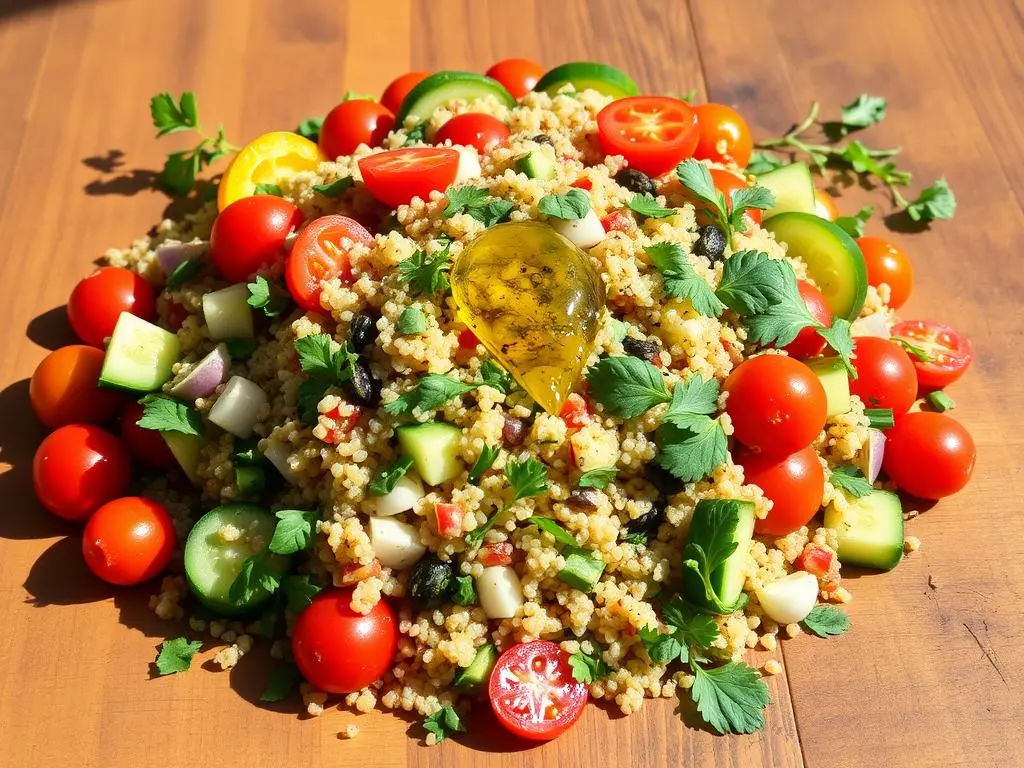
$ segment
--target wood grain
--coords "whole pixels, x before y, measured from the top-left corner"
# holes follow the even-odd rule
[[[1024,281],[1013,257],[1024,220],[1024,144],[1015,112],[1023,94],[1021,9],[1008,0],[988,0],[982,13],[952,2],[858,2],[821,10],[815,2],[645,2],[396,0],[385,5],[365,2],[105,2],[31,3],[0,1],[0,203],[0,360],[0,673],[0,766],[39,766],[73,758],[80,766],[185,765],[200,754],[241,765],[494,766],[718,765],[739,768],[774,767],[1024,765],[1024,745],[1013,735],[1022,719],[1021,595],[1024,523],[1017,507],[1024,492],[1020,456],[1024,443],[1011,411],[1023,399],[1020,297]],[[774,679],[768,727],[758,736],[721,738],[682,725],[670,702],[652,702],[630,719],[592,706],[580,726],[551,744],[525,749],[483,725],[462,741],[425,749],[415,719],[330,711],[318,720],[296,716],[294,701],[268,707],[257,702],[268,669],[258,652],[227,674],[196,668],[189,674],[149,681],[149,665],[162,638],[182,632],[149,613],[147,588],[115,591],[96,583],[81,563],[76,528],[59,524],[39,508],[31,493],[30,458],[42,434],[28,410],[26,379],[47,350],[70,340],[61,308],[71,287],[107,246],[127,243],[158,220],[169,201],[148,189],[173,138],[155,143],[145,104],[156,91],[195,90],[204,120],[224,123],[230,137],[248,138],[322,112],[346,90],[379,92],[394,75],[409,69],[466,68],[480,70],[510,54],[532,57],[548,65],[586,57],[622,66],[650,91],[697,91],[740,108],[760,136],[780,133],[816,98],[834,108],[863,89],[890,97],[890,116],[870,134],[872,143],[906,145],[906,165],[925,181],[944,174],[960,197],[957,220],[912,237],[897,234],[917,266],[918,287],[906,314],[951,321],[974,339],[978,357],[973,371],[953,392],[980,448],[975,482],[966,493],[926,511],[909,525],[925,546],[892,574],[853,580],[855,631],[830,642],[801,637],[784,644],[786,676]],[[850,187],[839,202],[845,212],[878,195]],[[336,736],[351,721],[362,730],[353,742]]]

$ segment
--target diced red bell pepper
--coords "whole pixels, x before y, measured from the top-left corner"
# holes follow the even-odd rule
[[[476,335],[468,327],[459,333],[458,340],[459,347],[465,350],[475,350],[480,342]]]
[[[334,445],[338,444],[344,435],[351,431],[358,421],[362,413],[362,409],[358,406],[353,405],[349,414],[345,416],[340,415],[340,405],[322,415],[321,418],[326,418],[332,420],[335,424],[327,428],[327,432],[323,438],[323,442]]]
[[[808,543],[802,552],[793,563],[795,569],[802,570],[819,577],[828,574],[833,564],[834,554],[829,550],[812,543]]]
[[[358,563],[348,563],[342,566],[340,570],[341,584],[346,586],[355,584],[369,578],[379,576],[382,570],[380,561],[375,558],[370,564],[365,565]]]
[[[176,332],[180,329],[185,321],[189,316],[189,312],[183,305],[176,301],[172,301],[168,303],[167,314],[167,324],[170,330]]]
[[[439,502],[434,505],[437,528],[440,535],[447,538],[451,538],[460,535],[462,531],[463,520],[465,513],[463,506],[457,503]]]
[[[510,565],[512,561],[513,545],[508,542],[499,542],[484,545],[480,550],[478,558],[479,562],[486,567]]]
[[[559,414],[569,429],[579,429],[586,425],[590,420],[590,411],[587,403],[583,396],[577,393],[571,393],[567,398]]]
[[[587,191],[592,191],[593,184],[591,180],[585,177],[581,177],[572,183],[570,186]]]
[[[621,210],[614,210],[601,220],[601,224],[606,232],[618,231],[621,232],[631,232],[635,229],[636,225],[634,220],[630,214]]]

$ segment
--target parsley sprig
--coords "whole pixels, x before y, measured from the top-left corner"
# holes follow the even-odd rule
[[[250,295],[246,303],[251,307],[262,311],[268,317],[272,318],[280,315],[288,309],[290,302],[290,294],[276,283],[269,282],[264,276],[257,275],[253,282],[246,284]]]
[[[170,93],[159,93],[150,99],[150,112],[154,126],[158,129],[157,138],[174,133],[189,131],[196,133],[201,140],[193,149],[169,153],[160,177],[163,185],[174,194],[185,195],[194,187],[196,175],[203,169],[228,153],[238,151],[238,147],[227,140],[223,126],[219,126],[215,137],[208,136],[198,121],[197,105],[194,93],[185,91],[176,102]]]
[[[608,677],[612,672],[603,659],[599,651],[588,653],[581,648],[568,657],[574,680],[588,684]]]
[[[860,469],[851,465],[838,466],[829,473],[829,481],[835,487],[844,491],[855,498],[861,498],[873,492],[873,486],[864,476]]]
[[[731,193],[729,199],[715,187],[709,168],[702,162],[693,159],[689,159],[677,165],[676,174],[681,184],[698,198],[700,202],[707,204],[714,223],[725,233],[743,233],[746,229],[744,218],[745,212],[752,209],[765,210],[772,208],[775,204],[774,195],[765,187],[757,185],[735,189]]]
[[[299,360],[300,367],[307,377],[300,385],[298,394],[300,417],[304,423],[311,424],[316,422],[318,415],[318,404],[330,387],[340,385],[352,378],[358,357],[351,349],[348,342],[341,345],[325,334],[312,334],[296,340],[295,345]]]
[[[178,432],[186,435],[202,437],[204,428],[202,418],[197,410],[168,396],[152,394],[142,398],[140,402],[143,406],[143,414],[136,425],[145,429]]]
[[[448,188],[446,194],[448,204],[442,213],[445,219],[464,212],[487,227],[490,227],[506,219],[515,206],[511,201],[490,197],[486,189],[470,186]]]
[[[448,274],[451,266],[450,241],[442,250],[429,255],[422,249],[418,250],[411,256],[398,264],[398,273],[401,278],[408,282],[416,295],[423,294],[429,295],[444,294],[450,289]]]
[[[808,631],[820,637],[825,638],[842,634],[850,628],[851,623],[847,615],[833,606],[823,605],[817,605],[808,615],[803,622]]]
[[[466,543],[472,548],[478,548],[487,532],[493,527],[499,517],[520,500],[539,495],[547,491],[549,487],[547,468],[531,455],[521,459],[510,459],[505,466],[505,476],[513,491],[512,498],[496,512],[488,518],[484,525],[472,531],[465,536]]]
[[[201,649],[202,641],[190,641],[185,637],[178,637],[164,642],[155,663],[159,675],[163,676],[186,671],[190,668],[193,656]]]
[[[445,706],[432,715],[428,716],[423,722],[424,730],[435,736],[434,744],[440,743],[455,732],[465,732],[466,728],[456,710],[450,706]]]

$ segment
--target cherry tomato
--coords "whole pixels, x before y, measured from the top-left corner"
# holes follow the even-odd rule
[[[937,500],[957,492],[966,485],[972,474],[976,456],[975,444],[969,432],[958,422],[946,414],[927,412],[915,412],[898,419],[894,427],[888,431],[883,461],[884,470],[901,491],[920,498]]]
[[[785,456],[810,445],[824,427],[827,411],[825,391],[816,375],[804,364],[789,357],[771,354],[755,357],[747,360],[734,369],[724,383],[724,390],[729,393],[725,409],[732,421],[736,440],[750,448],[775,457]]]
[[[84,343],[97,347],[103,347],[105,339],[111,336],[121,312],[128,312],[146,320],[152,320],[155,315],[155,294],[148,282],[137,273],[123,267],[103,267],[80,281],[73,290],[68,302],[67,311],[70,324],[75,333]]]
[[[734,462],[744,469],[745,482],[760,487],[774,504],[766,518],[755,520],[755,531],[760,534],[775,536],[784,536],[807,524],[821,507],[825,478],[823,469],[813,447],[809,446],[783,457],[760,454],[743,447],[734,453]]]
[[[885,282],[890,288],[890,298],[889,305],[895,310],[904,305],[912,290],[914,280],[912,266],[905,252],[888,241],[872,236],[864,236],[856,240],[864,256],[869,285],[876,287]]]
[[[488,69],[485,74],[501,83],[515,99],[520,99],[532,90],[545,71],[539,64],[528,59],[516,58],[509,58],[497,62]]]
[[[344,283],[351,283],[352,275],[348,252],[357,244],[369,247],[374,240],[369,232],[353,219],[340,215],[329,215],[313,220],[298,235],[287,258],[285,274],[288,291],[299,306],[310,311],[321,311],[320,297],[322,282],[338,277]]]
[[[102,580],[118,585],[133,585],[152,579],[168,566],[175,546],[176,536],[171,517],[163,505],[143,497],[122,497],[104,504],[90,517],[83,534],[83,553],[88,567]]]
[[[144,465],[159,469],[166,469],[176,466],[176,461],[167,444],[158,430],[139,427],[137,423],[142,417],[144,409],[138,402],[129,400],[124,407],[121,418],[121,437],[130,454]]]
[[[482,154],[508,139],[510,132],[508,127],[505,123],[490,115],[479,113],[466,113],[452,118],[442,125],[434,137],[434,141],[437,145],[449,140],[454,145],[472,146]]]
[[[855,340],[853,362],[858,375],[856,379],[850,379],[850,392],[860,397],[866,408],[892,408],[895,417],[907,413],[917,396],[918,385],[915,367],[902,347],[891,341],[875,337],[860,337]]]
[[[478,560],[484,567],[501,566],[506,566],[511,564],[514,549],[512,543],[508,542],[496,542],[485,544],[480,550]]]
[[[327,159],[317,144],[291,131],[276,131],[259,136],[239,151],[224,173],[218,189],[218,207],[221,212],[237,200],[254,195],[258,184],[265,183],[277,183],[282,175],[282,168],[288,174],[301,171],[315,171],[320,164]]]
[[[800,358],[808,358],[817,356],[823,351],[826,345],[825,339],[820,335],[814,327],[801,329],[794,341],[784,347],[790,356]],[[811,315],[826,328],[832,324],[832,314],[821,291],[806,281],[798,280],[798,291]]]
[[[381,678],[390,667],[397,648],[398,622],[387,598],[382,598],[365,616],[351,609],[352,589],[328,588],[320,593],[298,616],[292,632],[292,650],[295,661],[303,677],[318,689],[331,693],[347,693],[359,690]]]
[[[624,210],[616,209],[600,220],[605,232],[611,232],[616,231],[629,233],[636,229],[636,223],[631,214]]]
[[[400,76],[391,82],[384,91],[380,101],[382,105],[393,113],[397,113],[405,98],[412,89],[431,73],[423,71],[413,71]]]
[[[550,740],[564,732],[580,718],[589,695],[587,684],[574,680],[568,654],[552,642],[538,640],[513,646],[500,656],[490,676],[488,694],[493,711],[501,724],[512,733],[523,738],[540,741]]]
[[[835,203],[831,195],[825,191],[820,189],[815,189],[815,214],[820,217],[829,221],[834,221],[839,217],[839,213]]]
[[[36,494],[43,506],[56,515],[71,520],[83,520],[102,505],[122,494],[130,482],[130,461],[128,453],[119,439],[110,433],[96,426],[83,424],[71,424],[59,428],[44,439],[38,448],[33,460],[33,482]]]
[[[479,340],[470,328],[465,328],[458,334],[458,343],[459,347],[465,350],[475,350],[479,344]]]
[[[926,361],[906,350],[916,370],[919,389],[926,390],[941,389],[958,380],[968,368],[974,357],[973,347],[968,338],[960,334],[951,327],[923,320],[908,320],[896,324],[891,330],[891,337],[902,340],[924,352],[927,356]]]
[[[30,398],[34,411],[41,422],[52,429],[73,423],[99,424],[112,419],[121,406],[122,396],[114,390],[99,388],[98,381],[105,354],[94,346],[72,345],[57,349],[46,356],[33,373],[29,387]]]
[[[272,264],[285,258],[285,238],[303,222],[303,216],[300,210],[291,203],[279,197],[267,195],[258,195],[239,199],[224,208],[214,222],[211,233],[210,248],[212,260],[225,279],[232,282],[241,282],[249,278],[261,268]]]
[[[734,163],[742,168],[748,165],[752,152],[753,144],[750,130],[744,119],[732,108],[722,104],[709,103],[693,107],[699,129],[699,140],[692,155],[697,159],[721,163]]]
[[[653,177],[659,176],[675,168],[678,163],[692,156],[698,141],[697,119],[694,110],[684,102],[674,98],[657,96],[619,98],[600,111],[597,117],[599,143],[606,154],[624,156],[630,166]]]
[[[732,209],[732,192],[736,190],[751,187],[749,183],[732,172],[713,168],[710,172],[715,188],[726,196],[727,203],[727,209],[730,213]],[[762,211],[758,209],[748,209],[744,213],[743,218],[747,231],[755,225],[760,225],[762,221]]]
[[[590,411],[586,400],[579,393],[570,393],[566,399],[561,409],[559,416],[565,423],[568,429],[579,429],[590,422]]]
[[[394,115],[387,107],[368,99],[352,99],[341,103],[332,109],[325,118],[320,131],[318,143],[325,156],[332,160],[344,155],[351,155],[361,143],[371,147],[380,146],[395,122]]]
[[[428,201],[431,192],[444,190],[454,182],[457,173],[460,155],[456,150],[449,148],[407,148],[370,155],[359,160],[358,165],[366,186],[377,199],[393,208],[409,203],[414,196]]]

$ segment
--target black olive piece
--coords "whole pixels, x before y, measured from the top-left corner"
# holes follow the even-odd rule
[[[649,194],[653,196],[656,194],[656,188],[651,178],[641,171],[631,168],[627,168],[620,171],[614,176],[614,180],[621,186],[637,194]]]
[[[353,349],[357,352],[360,352],[375,341],[379,333],[375,322],[373,318],[364,314],[357,314],[353,319],[350,325],[349,334],[349,340]]]
[[[526,434],[526,422],[521,418],[505,415],[502,433],[503,442],[511,446],[518,446],[522,444]]]
[[[361,361],[355,363],[353,367],[353,376],[348,383],[350,391],[354,398],[360,405],[375,406],[379,403],[381,387],[380,383],[373,375],[365,364]]]
[[[663,495],[670,496],[682,490],[685,484],[676,478],[670,473],[658,465],[653,463],[648,463],[645,468],[645,478]]]
[[[574,509],[581,510],[593,510],[598,508],[600,501],[600,494],[595,488],[573,488],[570,492],[566,501],[567,505]]]
[[[630,521],[626,527],[628,533],[645,533],[651,536],[655,535],[659,527],[664,521],[666,517],[666,506],[663,500],[659,499],[654,502],[652,509],[648,512]]]
[[[694,246],[694,252],[698,255],[704,256],[714,262],[722,259],[726,243],[725,235],[715,224],[709,224],[700,228],[699,232],[699,236]]]
[[[535,143],[542,144],[547,144],[553,146],[553,141],[548,135],[544,134],[539,134],[532,137],[532,139]]]
[[[415,564],[409,576],[409,596],[420,608],[427,609],[437,607],[445,601],[454,579],[454,569],[452,564],[444,562],[434,555],[427,555]]]
[[[660,351],[660,347],[656,342],[643,339],[638,339],[628,336],[623,339],[622,345],[625,351],[628,355],[642,359],[652,363],[656,361]]]

